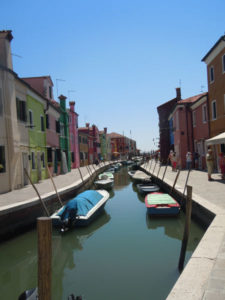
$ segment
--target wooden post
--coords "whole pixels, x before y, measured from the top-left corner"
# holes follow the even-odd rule
[[[176,175],[173,186],[170,192],[171,195],[173,191],[177,181],[180,173],[180,169],[179,169]]]
[[[51,300],[51,272],[52,250],[52,222],[51,218],[45,217],[40,217],[37,222],[38,236],[38,299],[41,300]]]
[[[62,207],[63,207],[63,203],[62,202],[59,194],[58,193],[56,186],[54,182],[50,171],[48,165],[47,167],[48,173],[54,187],[56,193],[59,201]]]
[[[50,215],[47,208],[45,204],[41,198],[41,197],[37,189],[33,183],[26,169],[24,167],[24,171],[30,182],[32,186],[36,192],[43,207],[48,217],[49,215],[50,217]]]
[[[151,160],[150,166],[149,169],[149,173],[151,168],[152,162],[152,158]]]
[[[155,165],[152,173],[153,175],[157,164],[157,161],[155,161]]]
[[[188,182],[189,176],[191,169],[189,169],[188,172],[185,184],[184,188],[183,195],[184,196],[186,188]]]
[[[168,159],[166,167],[164,171],[163,178],[162,176],[162,181],[163,181],[166,173],[169,162],[169,159]]]
[[[161,168],[161,163],[157,174],[157,179]]]
[[[91,177],[92,177],[92,173],[91,175],[88,164],[86,167],[88,171],[88,173],[90,176]]]
[[[78,168],[78,172],[79,171],[82,182],[83,184],[84,182],[84,181],[80,168]]]
[[[179,263],[178,267],[180,271],[183,269],[183,268],[185,257],[186,250],[189,236],[191,219],[192,207],[192,188],[191,186],[187,186],[187,190],[186,207],[186,215],[184,231],[183,237],[181,250],[180,255]]]

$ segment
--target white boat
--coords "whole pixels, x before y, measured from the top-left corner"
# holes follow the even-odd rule
[[[161,188],[157,185],[153,183],[144,183],[140,184],[137,184],[137,188],[140,193],[145,193],[158,192],[160,189]]]
[[[114,184],[114,180],[108,178],[108,177],[105,179],[103,179],[103,176],[101,180],[98,180],[94,182],[94,183],[97,188],[102,189],[110,189],[112,188]]]
[[[61,227],[62,232],[63,231],[74,226],[87,226],[103,209],[106,203],[109,198],[109,193],[105,190],[88,190],[81,193],[71,200],[52,215],[51,217],[53,225],[57,227]]]
[[[150,182],[151,180],[151,176],[146,174],[145,172],[137,170],[133,176],[132,179],[136,182]]]
[[[128,174],[132,179],[133,177],[136,172],[137,171],[128,171]]]
[[[108,179],[106,178],[113,180],[114,180],[114,176],[112,172],[107,172],[109,171],[102,173],[97,177],[101,180],[102,179]]]

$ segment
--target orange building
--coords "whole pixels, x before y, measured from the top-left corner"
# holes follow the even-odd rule
[[[209,121],[210,137],[214,137],[222,133],[225,133],[225,35],[219,39],[203,58],[202,61],[206,63],[207,67],[208,85],[209,109]],[[225,139],[223,144],[221,142],[214,146],[214,155],[218,158],[219,152],[225,152]]]

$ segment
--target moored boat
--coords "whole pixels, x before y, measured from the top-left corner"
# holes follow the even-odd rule
[[[102,173],[98,176],[100,180],[102,179],[106,179],[106,175],[107,177],[108,178],[114,180],[114,176],[113,173],[109,172],[105,172],[103,173]]]
[[[149,215],[156,216],[175,216],[179,214],[180,210],[180,206],[178,202],[168,194],[160,193],[150,193],[152,194],[147,194],[145,198],[145,204],[147,208],[147,212]]]
[[[137,184],[137,188],[140,193],[146,193],[144,194],[148,193],[157,192],[160,190],[160,187],[157,185],[153,183],[145,183],[141,184]]]
[[[107,176],[106,179],[96,180],[94,183],[97,188],[102,189],[107,189],[107,190],[112,188],[114,184],[114,180],[110,179]]]
[[[132,179],[133,177],[136,172],[137,171],[128,171],[128,174]]]
[[[136,171],[132,178],[136,183],[141,182],[150,182],[151,180],[151,176],[146,174],[145,172],[141,171],[137,170],[139,171]]]
[[[62,231],[63,231],[74,226],[87,226],[103,209],[106,203],[109,198],[109,193],[105,190],[88,190],[81,193],[71,200],[51,216],[52,221],[53,225],[57,227],[61,227]]]

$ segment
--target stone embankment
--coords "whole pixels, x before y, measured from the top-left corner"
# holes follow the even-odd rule
[[[1,241],[30,228],[36,224],[36,219],[41,216],[46,215],[45,210],[38,196],[33,187],[30,184],[18,190],[14,190],[8,193],[2,194],[0,196],[0,239]],[[81,174],[78,169],[72,169],[72,171],[66,174],[53,177],[58,193],[62,201],[65,201],[86,189],[92,184],[95,176],[110,166],[111,162],[103,163],[96,165],[91,165],[80,168]],[[47,179],[36,184],[35,185],[36,188],[48,210],[49,214],[52,214],[56,209],[60,207],[60,203],[56,193],[51,179]]]
[[[220,179],[220,174],[213,174],[213,181],[208,181],[206,172],[197,170],[191,170],[188,181],[188,185],[192,186],[193,213],[193,217],[197,218],[202,224],[208,227],[203,237],[167,298],[167,300],[215,300],[225,299],[225,182]],[[165,190],[170,191],[174,184],[177,172],[172,172],[172,168],[168,165],[163,182],[162,180],[166,167],[151,161],[142,165],[142,169],[153,176],[154,181],[162,185]],[[182,202],[185,202],[184,191],[188,171],[182,169],[175,186],[173,195]]]

